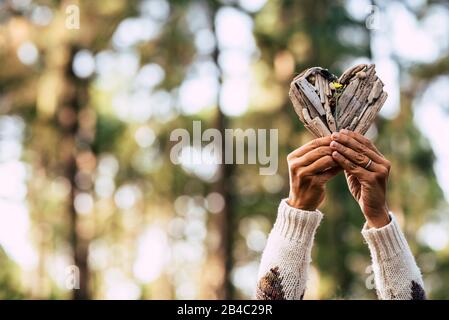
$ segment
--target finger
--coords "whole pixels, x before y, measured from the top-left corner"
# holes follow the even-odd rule
[[[322,173],[327,170],[337,167],[338,165],[334,160],[332,156],[326,156],[319,159],[310,165],[306,167],[304,167],[302,173],[305,175],[313,175],[317,174]]]
[[[340,172],[343,170],[340,166],[333,168],[326,171],[320,174],[320,177],[324,180],[322,181],[327,181],[334,177],[335,176]]]
[[[315,149],[321,146],[329,146],[329,145],[331,141],[331,136],[328,136],[324,137],[315,139],[300,147],[293,151],[287,156],[287,160],[290,160],[294,158],[300,157],[314,149]]]
[[[300,167],[304,167],[309,165],[313,163],[317,160],[325,156],[331,156],[333,150],[328,146],[323,146],[312,150],[304,155],[298,158],[293,159],[290,164],[290,168],[293,169]]]
[[[377,163],[374,161],[370,162],[370,158],[369,158],[363,154],[355,151],[335,141],[333,141],[330,146],[333,150],[337,151],[340,153],[349,160],[359,166],[373,172],[380,171],[382,166]],[[368,163],[370,165],[367,167]]]
[[[372,142],[372,141],[367,138],[361,134],[356,132],[345,129],[344,128],[341,132],[350,136],[362,144],[365,145],[372,150],[378,154],[383,157],[383,155],[382,154]]]
[[[337,163],[346,171],[350,174],[352,174],[358,178],[363,179],[366,174],[369,173],[368,171],[363,168],[362,168],[351,161],[345,157],[340,153],[337,151],[332,152],[332,157],[335,161]]]
[[[367,156],[374,161],[378,163],[382,163],[383,159],[380,155],[375,152],[348,135],[343,133],[333,133],[332,136],[333,140],[338,142],[352,149],[357,152],[361,153]]]
[[[344,129],[343,128],[342,133],[347,134],[362,144],[366,146],[372,150],[380,157],[376,159],[376,162],[382,165],[389,171],[390,171],[391,165],[390,161],[387,159],[385,157],[369,139],[359,133],[347,130],[348,129]]]

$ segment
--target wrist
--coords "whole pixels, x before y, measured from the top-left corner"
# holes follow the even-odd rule
[[[383,208],[375,211],[370,211],[365,214],[366,219],[368,228],[381,228],[389,224],[391,220],[390,218],[389,211],[386,205]]]
[[[297,199],[289,197],[286,201],[288,205],[294,208],[307,211],[314,211],[318,208],[316,206],[309,204],[304,203],[304,202],[299,199]]]

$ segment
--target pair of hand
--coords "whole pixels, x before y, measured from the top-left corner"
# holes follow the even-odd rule
[[[325,186],[328,181],[343,170],[346,177],[350,192],[359,204],[366,219],[369,227],[379,228],[388,224],[390,220],[386,200],[386,188],[391,165],[389,161],[380,153],[370,140],[357,133],[344,129],[339,132],[331,134],[331,136],[315,139],[290,153],[287,158],[289,168],[290,186],[290,194],[287,202],[290,206],[300,209],[314,211],[321,204],[325,196]]]

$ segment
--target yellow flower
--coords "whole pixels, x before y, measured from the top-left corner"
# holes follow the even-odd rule
[[[333,82],[334,87],[335,89],[339,89],[339,88],[343,87],[343,85],[337,82]]]

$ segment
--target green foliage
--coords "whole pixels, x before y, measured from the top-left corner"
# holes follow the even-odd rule
[[[181,1],[169,1],[170,13],[157,37],[124,50],[116,47],[112,38],[116,29],[124,19],[139,16],[139,1],[84,1],[80,4],[83,27],[77,31],[63,30],[60,24],[38,27],[32,24],[26,15],[15,17],[29,38],[38,48],[40,56],[36,66],[25,66],[16,58],[17,44],[3,41],[10,38],[10,24],[0,25],[0,114],[17,114],[26,122],[23,157],[30,174],[27,197],[31,220],[31,238],[35,240],[41,266],[35,283],[22,283],[25,272],[0,248],[0,299],[40,298],[61,299],[69,296],[51,275],[56,260],[63,257],[65,263],[80,257],[88,262],[89,287],[92,298],[106,298],[111,290],[111,279],[139,291],[137,298],[182,298],[183,285],[193,279],[198,298],[218,298],[226,288],[233,298],[250,298],[240,285],[229,281],[239,268],[253,265],[259,261],[261,252],[249,246],[248,233],[256,228],[267,235],[275,218],[279,201],[288,195],[287,154],[311,139],[298,119],[288,98],[289,84],[294,75],[311,66],[324,66],[337,75],[344,68],[342,62],[362,57],[370,58],[370,35],[363,22],[355,21],[344,8],[344,1],[318,0],[269,0],[260,11],[248,14],[254,24],[253,31],[258,50],[250,70],[256,93],[251,98],[248,112],[238,117],[228,117],[220,111],[219,102],[193,115],[184,115],[177,99],[180,88],[194,62],[206,58],[217,65],[223,48],[218,47],[210,54],[200,58],[194,43],[195,35],[188,27],[188,14],[194,5],[206,7],[206,16],[213,31],[217,11],[228,5],[244,12],[235,1]],[[378,119],[375,143],[393,165],[389,188],[389,206],[406,221],[406,232],[419,263],[426,266],[431,298],[448,298],[449,269],[447,249],[436,252],[415,240],[422,225],[433,218],[436,210],[448,210],[434,172],[435,154],[413,121],[412,96],[402,93],[400,114],[392,120]],[[325,218],[318,232],[313,253],[316,280],[312,298],[375,298],[375,291],[365,288],[369,273],[370,256],[360,234],[364,219],[341,174],[328,184],[324,207]],[[179,127],[192,132],[192,120],[201,120],[203,128],[271,128],[279,130],[279,166],[277,175],[269,177],[259,175],[257,165],[225,165],[216,180],[207,180],[170,161],[170,132]],[[170,95],[174,117],[168,120],[157,119],[158,105],[151,105],[153,115],[146,121],[121,119],[114,111],[114,99],[118,93],[132,93],[131,79],[116,78],[113,87],[105,89],[98,85],[95,76],[80,80],[73,74],[68,56],[83,47],[94,54],[105,52],[114,54],[137,53],[140,66],[155,62],[165,70],[164,80],[146,93],[162,91]],[[150,243],[169,243],[161,251],[170,253],[170,263],[162,268],[157,276],[147,281],[139,279],[134,273],[140,244],[151,227],[161,231]],[[431,65],[412,68],[413,75],[425,84],[446,71],[449,58],[445,57]],[[72,216],[75,193],[81,193],[94,202],[91,213]],[[211,212],[206,199],[216,191],[228,200],[227,215]],[[154,134],[154,141],[148,145],[138,144],[137,131],[143,128]],[[62,2],[47,2],[58,19],[65,18]],[[49,75],[57,79],[43,92],[42,87]],[[61,114],[65,107],[71,110],[66,124]],[[202,222],[207,227],[205,236],[198,243],[202,230]],[[135,192],[134,202],[129,205],[129,191]],[[52,110],[51,98],[60,94]],[[92,126],[85,128],[87,120],[94,120]],[[361,36],[355,40],[348,38],[348,34]],[[82,110],[92,115],[83,119]],[[183,255],[191,255],[189,260],[181,260]],[[104,167],[112,172],[104,175]],[[147,254],[153,256],[155,246]],[[74,165],[78,171],[71,175]]]
[[[17,271],[17,266],[14,262],[10,260],[8,256],[0,245],[0,300],[17,299],[21,299],[25,298],[24,293],[21,289],[19,277]]]

